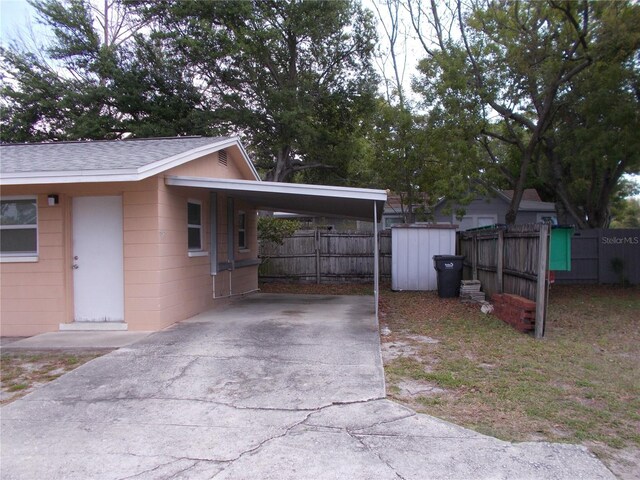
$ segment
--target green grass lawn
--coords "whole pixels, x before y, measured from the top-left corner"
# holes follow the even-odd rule
[[[636,288],[554,286],[551,292],[546,334],[542,340],[520,333],[493,316],[482,314],[477,306],[467,306],[456,300],[442,300],[432,293],[383,292],[383,322],[393,331],[384,341],[395,342],[408,334],[410,339],[416,335],[428,336],[440,342],[417,346],[419,354],[392,359],[385,366],[390,396],[421,411],[505,440],[545,440],[586,444],[605,460],[615,461],[616,451],[624,448],[640,454],[640,290]],[[400,385],[408,379],[440,387],[436,393],[427,395],[406,395]]]

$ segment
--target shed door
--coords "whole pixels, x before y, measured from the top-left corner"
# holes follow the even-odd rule
[[[395,226],[392,230],[392,290],[437,290],[437,276],[433,263],[433,255],[455,255],[455,230],[451,229],[424,228],[414,227],[404,228]]]
[[[102,197],[73,197],[73,268],[75,321],[89,322],[124,321],[123,232],[122,196],[106,196]]]

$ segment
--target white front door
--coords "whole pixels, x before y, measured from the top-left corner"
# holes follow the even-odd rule
[[[73,197],[73,230],[74,318],[75,322],[93,322],[124,321],[124,284],[123,261],[123,225],[122,196],[102,196],[100,197]]]

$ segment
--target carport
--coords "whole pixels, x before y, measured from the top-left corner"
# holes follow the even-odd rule
[[[329,186],[229,179],[217,179],[183,176],[166,176],[165,183],[170,186],[206,189],[212,193],[223,192],[233,197],[250,203],[261,209],[271,211],[281,211],[311,215],[343,217],[372,222],[376,224],[380,222],[387,197],[386,191],[382,190]],[[378,237],[374,234],[374,295],[376,318],[378,313],[379,275],[379,258]]]

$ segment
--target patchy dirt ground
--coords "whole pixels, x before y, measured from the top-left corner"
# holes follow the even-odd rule
[[[640,288],[623,288],[595,286],[553,286],[545,339],[539,340],[518,332],[494,317],[481,313],[478,305],[464,304],[457,299],[441,299],[433,292],[391,292],[388,287],[381,288],[380,309],[381,344],[389,397],[412,408],[505,440],[520,441],[551,441],[583,444],[600,457],[620,479],[640,479],[640,313]],[[373,294],[371,285],[282,285],[263,285],[263,291],[332,294]]]
[[[29,393],[38,387],[49,382],[91,360],[104,354],[106,352],[86,352],[80,353],[58,352],[3,352],[0,356],[0,404],[7,404]]]

